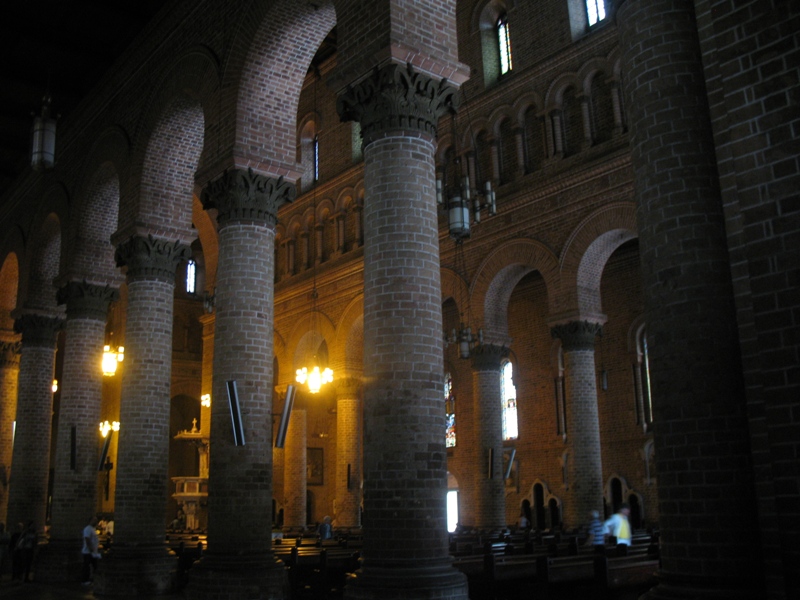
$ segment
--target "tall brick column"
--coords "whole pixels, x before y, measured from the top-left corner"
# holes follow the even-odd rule
[[[209,476],[208,550],[203,558],[191,571],[189,590],[193,598],[231,598],[250,597],[283,598],[288,596],[288,582],[282,565],[272,553],[271,528],[273,476],[272,447],[273,341],[275,229],[278,206],[294,199],[296,188],[290,183],[248,171],[233,170],[207,185],[202,195],[203,207],[218,209],[219,253],[215,301],[215,333]],[[234,444],[226,381],[236,381],[245,443],[238,446]]]
[[[364,541],[362,566],[357,577],[345,590],[346,598],[467,598],[466,578],[452,567],[449,555],[446,522],[446,455],[441,390],[443,368],[441,295],[434,155],[437,120],[454,107],[456,89],[443,81],[437,82],[404,66],[389,63],[346,91],[338,100],[339,115],[345,120],[357,120],[361,123],[365,159],[364,254],[364,357],[369,357],[364,366]]]
[[[473,393],[476,400],[474,421],[476,430],[474,438],[478,459],[471,474],[475,479],[475,517],[474,526],[483,529],[494,530],[506,527],[505,485],[503,467],[502,412],[501,381],[500,373],[502,361],[509,353],[506,347],[490,344],[483,344],[471,350],[471,358],[473,377]],[[488,467],[491,455],[491,473]]]
[[[603,511],[603,481],[599,419],[598,415],[594,344],[596,336],[603,332],[600,324],[587,321],[573,321],[553,326],[551,332],[553,337],[561,339],[564,358],[566,421],[566,438],[567,462],[565,470],[566,480],[566,495],[562,511],[563,523],[566,528],[574,528],[586,523],[591,510]]]
[[[657,465],[661,540],[661,583],[649,594],[650,598],[757,598],[762,574],[756,519],[745,398],[723,212],[693,2],[689,0],[625,0],[617,13],[632,150],[654,419],[655,460]]]
[[[102,561],[95,583],[95,593],[109,595],[163,594],[173,588],[176,562],[164,542],[168,485],[168,466],[174,284],[177,265],[191,256],[188,246],[149,237],[134,236],[117,246],[115,257],[117,265],[127,267],[128,301],[125,340],[125,366],[122,377],[115,503],[115,528],[113,549]]]
[[[307,501],[306,497],[307,485],[307,414],[305,410],[294,409],[291,414],[287,431],[284,455],[284,527],[305,529],[306,525]]]
[[[337,379],[334,383],[337,396],[337,407],[335,516],[337,527],[357,527],[361,526],[360,519],[362,469],[362,426],[361,403],[359,396],[361,380],[351,377]]]
[[[11,469],[13,446],[13,423],[16,417],[21,342],[17,341],[0,341],[0,521],[6,523],[7,530],[11,531],[16,527],[16,523],[8,521],[6,517],[7,513],[9,492],[9,480]]]
[[[50,459],[53,397],[52,384],[54,371],[57,333],[64,326],[61,318],[36,314],[25,314],[16,319],[14,326],[16,332],[22,334],[16,417],[16,429],[13,453],[13,468],[11,472],[7,519],[11,523],[34,521],[38,531],[43,535],[46,515]]]
[[[59,304],[66,304],[64,355],[60,386],[61,394],[56,449],[50,535],[49,543],[40,550],[36,573],[37,580],[50,582],[75,581],[80,577],[82,561],[82,530],[96,510],[100,437],[97,424],[100,420],[103,378],[101,366],[106,321],[110,302],[118,298],[118,290],[84,282],[70,282],[60,289],[57,297]]]

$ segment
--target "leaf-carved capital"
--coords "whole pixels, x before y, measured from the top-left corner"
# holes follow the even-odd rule
[[[488,371],[495,371],[499,372],[502,365],[503,360],[509,356],[509,348],[493,344],[479,344],[470,350],[470,356],[472,364],[472,370],[477,372]]]
[[[22,334],[22,342],[23,346],[30,346],[54,348],[58,332],[63,328],[64,320],[60,317],[55,317],[32,313],[30,314],[25,314],[17,318],[14,323],[14,332]]]
[[[573,321],[551,327],[551,337],[560,339],[564,352],[575,351],[579,351],[594,350],[595,344],[595,338],[602,335],[602,324],[589,321]]]
[[[178,241],[170,242],[155,238],[151,234],[147,238],[140,236],[133,236],[118,246],[115,253],[115,260],[118,267],[127,266],[127,275],[129,282],[141,279],[156,279],[171,283],[174,283],[177,266],[181,261],[188,260],[191,256],[190,247]]]
[[[297,192],[296,186],[280,177],[274,178],[254,173],[252,169],[236,169],[227,171],[219,178],[207,184],[201,195],[201,201],[205,210],[214,209],[218,210],[217,220],[220,227],[231,221],[255,221],[275,225],[279,207],[285,203],[294,201]]]
[[[21,348],[21,341],[0,341],[0,368],[18,368],[19,364]]]
[[[120,296],[118,290],[107,285],[103,287],[85,282],[72,281],[60,288],[57,293],[58,304],[66,304],[67,318],[88,319],[106,321],[109,304]]]
[[[375,69],[370,76],[353,86],[349,86],[337,100],[337,110],[342,121],[358,120],[365,143],[386,132],[397,130],[416,130],[436,137],[438,120],[445,114],[456,111],[458,106],[458,89],[445,79],[436,80],[425,74],[416,72],[410,64],[403,66],[394,63]]]

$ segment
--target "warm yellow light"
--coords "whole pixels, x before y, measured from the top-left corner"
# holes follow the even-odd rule
[[[100,423],[99,427],[101,435],[104,438],[108,436],[109,431],[113,431],[117,432],[120,428],[120,423],[116,421],[110,422],[106,420],[106,421]]]
[[[330,368],[326,368],[321,372],[319,366],[315,365],[310,372],[306,367],[296,370],[296,381],[301,384],[308,383],[308,388],[310,393],[314,394],[319,392],[323,384],[333,382],[333,372]]]
[[[116,372],[118,363],[124,361],[124,347],[120,346],[116,352],[111,350],[111,346],[107,345],[104,348],[102,363],[102,369],[104,376],[113,376]]]
[[[211,405],[211,395],[209,394],[205,394],[201,395],[201,405],[204,407],[210,407]]]
[[[53,393],[56,393],[58,390],[58,381],[57,379],[53,379],[51,388]]]

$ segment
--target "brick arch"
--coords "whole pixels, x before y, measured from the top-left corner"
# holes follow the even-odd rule
[[[513,111],[516,121],[519,126],[524,126],[526,112],[533,107],[537,114],[541,113],[543,105],[542,97],[536,91],[530,91],[523,94],[515,100],[513,107]]]
[[[62,221],[55,212],[50,212],[37,227],[31,238],[30,250],[25,271],[25,289],[24,299],[21,305],[28,309],[41,310],[51,312],[57,309],[55,281],[59,273],[59,266],[61,258],[62,230]]]
[[[332,2],[322,0],[316,4],[291,0],[278,0],[274,2],[253,2],[238,15],[237,34],[223,77],[220,118],[220,144],[216,155],[206,163],[212,166],[202,179],[211,179],[227,168],[247,168],[296,181],[299,175],[296,159],[296,118],[300,94],[311,60],[325,37],[337,23]]]
[[[2,265],[0,267],[0,335],[2,335],[1,341],[5,341],[7,335],[13,331],[13,320],[10,315],[17,305],[20,272],[18,255],[16,251],[11,250],[3,253]]]
[[[549,87],[545,97],[545,106],[548,111],[555,109],[561,108],[563,104],[563,94],[569,87],[573,87],[577,90],[582,90],[577,74],[573,72],[569,72],[561,75],[554,80]]]
[[[469,290],[467,284],[462,277],[449,268],[441,268],[440,272],[441,284],[441,301],[443,305],[448,299],[452,299],[460,313],[466,311],[466,306],[460,306],[468,302],[469,294]]]
[[[512,107],[508,105],[503,105],[494,109],[488,118],[489,130],[493,136],[498,137],[500,134],[500,126],[503,121],[507,119],[511,121],[514,125],[518,124],[515,118],[515,114]]]
[[[597,210],[581,222],[573,232],[565,245],[561,260],[562,302],[562,311],[579,315],[583,318],[601,315],[600,281],[605,264],[612,253],[621,245],[637,236],[635,205],[631,203],[615,203]]]
[[[191,231],[192,209],[191,199],[195,189],[195,175],[201,162],[206,128],[213,124],[213,113],[219,78],[219,69],[216,58],[205,48],[194,48],[179,58],[166,69],[148,102],[138,125],[131,154],[131,174],[122,191],[118,230],[114,237],[115,243],[133,234],[144,235],[151,234],[166,239],[177,239],[189,244],[195,236]]]
[[[287,357],[292,356],[292,365],[291,373],[305,365],[305,361],[312,358],[316,351],[323,342],[328,343],[329,361],[331,360],[333,343],[336,337],[335,324],[319,309],[315,311],[309,311],[298,318],[288,338],[287,347]]]
[[[363,293],[350,301],[339,320],[336,329],[336,334],[331,349],[331,360],[336,378],[347,376],[360,377],[363,371],[363,340],[364,336],[363,317]]]
[[[611,67],[607,60],[603,58],[593,58],[582,65],[577,74],[577,79],[579,88],[584,95],[591,95],[591,83],[594,77],[599,73],[604,73],[610,77],[612,73]]]
[[[509,336],[507,317],[508,302],[515,286],[525,275],[534,270],[539,271],[545,281],[551,312],[553,311],[553,300],[559,281],[558,262],[553,252],[539,241],[530,239],[519,239],[508,242],[491,252],[482,262],[472,283],[470,295],[474,315],[478,323],[483,323],[484,339],[500,343],[507,343]]]
[[[200,201],[196,194],[193,195],[192,212],[192,221],[202,248],[205,267],[205,290],[212,294],[216,286],[217,265],[218,257],[218,236],[216,226],[216,219],[211,216],[208,211],[204,210]]]
[[[354,187],[350,186],[346,186],[340,190],[337,196],[335,204],[335,210],[339,212],[347,210],[355,201],[356,193]]]

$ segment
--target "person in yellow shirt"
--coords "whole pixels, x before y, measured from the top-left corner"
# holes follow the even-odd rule
[[[632,531],[629,520],[630,510],[630,506],[626,503],[622,503],[617,513],[613,515],[603,524],[603,528],[607,535],[616,536],[617,546],[623,546],[627,547],[631,545]]]

